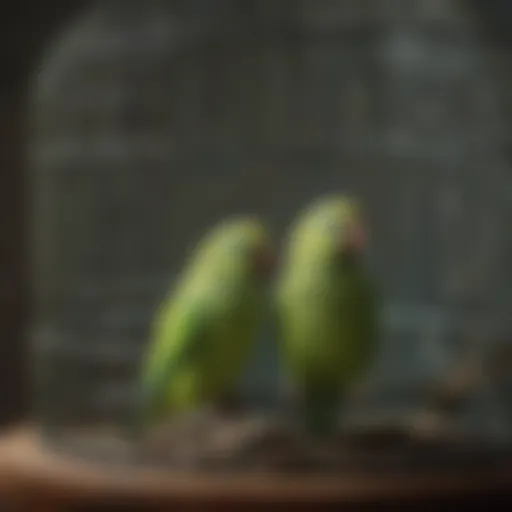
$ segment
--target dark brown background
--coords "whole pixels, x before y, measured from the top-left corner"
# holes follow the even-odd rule
[[[24,110],[26,103],[26,85],[37,64],[44,42],[75,11],[83,7],[85,0],[27,0],[5,5],[0,14],[0,229],[0,424],[4,424],[20,417],[27,410],[28,370],[24,330],[29,309],[30,286],[27,274],[27,254],[29,249],[25,239],[27,217],[25,196],[24,149],[25,132],[24,123]],[[484,27],[493,40],[508,43],[512,21],[512,2],[508,0],[472,0],[479,10]]]
[[[26,100],[26,87],[46,38],[76,9],[86,2],[80,1],[57,0],[42,2],[34,0],[14,3],[0,12],[0,227],[0,425],[14,420],[24,413],[28,405],[27,394],[27,381],[26,346],[24,333],[29,307],[30,288],[27,273],[27,245],[25,240],[26,224],[24,145],[25,136],[24,119]]]

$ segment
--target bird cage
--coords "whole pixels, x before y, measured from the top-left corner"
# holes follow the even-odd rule
[[[382,300],[382,346],[375,366],[352,399],[346,418],[404,417],[429,408],[433,389],[470,352],[478,361],[511,332],[512,276],[510,269],[510,169],[505,165],[502,121],[486,56],[473,21],[461,4],[447,0],[376,0],[134,1],[100,1],[68,28],[46,52],[35,83],[31,182],[34,188],[36,312],[32,330],[36,380],[34,406],[44,437],[59,446],[89,451],[98,446],[103,430],[118,428],[132,405],[138,365],[148,342],[148,330],[155,311],[173,283],[191,247],[214,222],[232,214],[254,213],[266,218],[279,241],[300,208],[315,197],[346,190],[362,198],[368,207],[373,236],[367,262],[377,280]],[[281,378],[274,334],[264,333],[240,383],[240,392],[252,410],[281,411]],[[510,423],[488,385],[477,388],[456,415],[469,430],[485,431],[488,439],[502,439]]]

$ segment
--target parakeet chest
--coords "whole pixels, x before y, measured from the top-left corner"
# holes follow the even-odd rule
[[[299,358],[304,364],[313,365],[316,360],[321,367],[331,364],[339,364],[340,360],[350,359],[352,354],[358,351],[357,346],[364,344],[366,319],[364,314],[365,304],[363,281],[357,275],[353,276],[337,275],[333,273],[306,273],[303,278],[292,284],[287,288],[283,298],[282,317],[282,327],[285,344],[292,353],[292,358]]]
[[[227,350],[233,352],[237,352],[237,347],[247,344],[255,328],[256,312],[256,306],[252,300],[248,300],[237,302],[228,306],[225,310],[217,315],[213,322],[213,329],[215,333],[216,344],[220,352]]]
[[[286,288],[284,296],[284,302],[285,310],[293,312],[294,316],[300,311],[300,318],[306,323],[312,320],[328,319],[332,321],[341,319],[343,311],[352,306],[351,296],[353,296],[351,283],[344,282],[337,277],[329,274],[323,275],[312,275],[306,275],[301,279],[290,283]]]
[[[204,400],[214,399],[231,387],[235,382],[240,372],[243,368],[243,363],[250,349],[252,339],[257,321],[256,300],[252,296],[240,294],[233,295],[227,290],[219,291],[214,295],[207,295],[208,301],[202,302],[201,308],[205,313],[205,323],[207,327],[200,351],[181,368],[170,387],[172,401],[188,403]]]
[[[217,301],[212,309],[210,318],[211,324],[211,333],[209,337],[208,357],[198,363],[199,371],[219,384],[229,381],[239,369],[250,348],[252,339],[256,329],[257,319],[257,298],[249,294],[244,296],[240,294],[234,301],[229,297],[218,296]]]

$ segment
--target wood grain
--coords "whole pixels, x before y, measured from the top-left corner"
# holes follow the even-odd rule
[[[484,473],[433,474],[417,475],[391,474],[375,478],[368,474],[352,474],[324,476],[298,476],[274,474],[192,474],[142,469],[113,469],[58,455],[48,452],[40,445],[36,430],[21,429],[4,436],[0,444],[0,494],[11,497],[10,502],[20,507],[12,510],[44,510],[43,504],[48,504],[48,510],[97,510],[121,507],[125,510],[162,510],[172,505],[180,510],[220,508],[224,510],[282,505],[300,509],[339,504],[390,503],[448,499],[456,494],[470,496],[488,492],[504,494],[512,483],[512,471],[508,468],[498,468],[494,471]]]

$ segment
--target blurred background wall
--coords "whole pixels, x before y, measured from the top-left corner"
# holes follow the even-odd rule
[[[27,103],[27,84],[38,68],[41,52],[47,39],[71,16],[86,4],[85,0],[27,0],[5,3],[0,16],[0,288],[0,426],[22,417],[27,408],[28,380],[27,348],[25,328],[30,310],[30,287],[27,264],[28,246],[25,239],[28,205],[24,187],[25,173],[24,146],[26,133],[25,118]],[[496,73],[503,92],[504,106],[509,111],[508,122],[512,123],[512,78],[512,2],[508,0],[464,0],[474,7],[481,22],[481,28],[496,57]],[[508,158],[512,161],[512,136]]]
[[[29,290],[26,259],[27,246],[25,242],[26,202],[24,191],[24,169],[25,118],[27,103],[26,89],[30,76],[34,74],[43,43],[73,12],[86,2],[75,0],[50,0],[43,2],[36,0],[23,0],[4,4],[0,14],[0,424],[4,424],[20,417],[27,408],[27,372],[25,328],[29,310]]]

